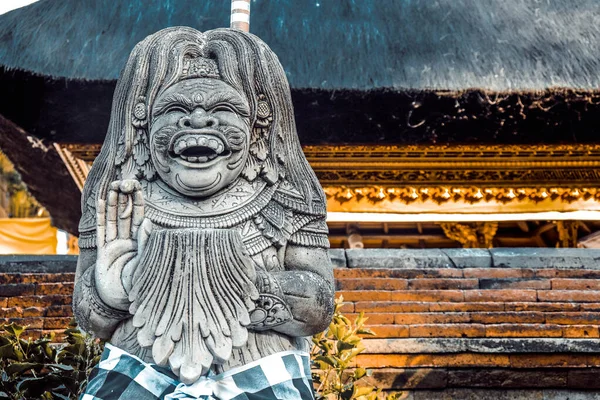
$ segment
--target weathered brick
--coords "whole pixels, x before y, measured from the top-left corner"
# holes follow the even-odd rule
[[[464,300],[462,291],[454,290],[410,290],[406,291],[396,291],[391,293],[391,301],[410,301],[433,302],[459,302]]]
[[[23,283],[74,283],[75,273],[27,273],[25,274],[21,274],[21,279]]]
[[[53,305],[70,305],[72,301],[71,296],[55,295],[48,295],[44,296],[20,296],[8,298],[7,305],[9,307],[13,307],[17,306],[24,307],[37,307],[35,306],[47,307]]]
[[[437,355],[425,354],[359,354],[356,358],[356,365],[364,367],[376,368],[397,367],[401,368],[406,367],[434,367],[435,365],[434,360]]]
[[[374,312],[425,312],[429,311],[429,306],[427,303],[413,302],[393,302],[355,302],[355,308],[356,312],[362,311],[367,313]]]
[[[468,313],[397,313],[395,316],[395,324],[414,325],[435,324],[470,323],[470,317]]]
[[[505,290],[468,290],[464,291],[464,298],[468,303],[469,301],[476,302],[478,301],[489,302],[497,301],[506,302],[536,301],[537,295],[536,290],[511,290],[507,289]]]
[[[479,289],[536,289],[547,290],[551,289],[551,280],[540,278],[535,279],[517,278],[512,278],[508,279],[504,278],[505,279],[479,279]]]
[[[479,280],[475,279],[433,278],[435,279],[412,279],[408,281],[408,288],[420,290],[439,290],[462,289],[473,289],[478,288]]]
[[[359,291],[340,291],[336,292],[336,297],[343,296],[344,301],[389,301],[391,298],[391,291],[369,291],[361,290]]]
[[[577,311],[581,309],[581,304],[575,303],[565,303],[567,302],[559,303],[533,302],[516,302],[514,303],[506,303],[504,308],[508,311],[531,311],[552,312],[573,311]]]
[[[538,291],[538,297],[539,301],[558,302],[600,302],[600,291],[572,290],[552,290],[550,291]]]
[[[580,354],[538,354],[534,356],[530,354],[511,354],[509,357],[511,366],[515,368],[534,368],[557,367],[586,367],[588,363],[588,356]]]
[[[565,326],[563,329],[563,337],[570,338],[600,338],[600,333],[598,325],[573,325],[571,326]]]
[[[22,308],[18,307],[13,307],[9,308],[0,308],[0,318],[19,318],[23,316],[23,312]]]
[[[568,383],[568,387],[589,390],[596,389],[600,389],[600,369],[592,368],[590,369],[575,369],[567,371]]]
[[[579,306],[578,310],[585,311],[600,311],[600,303],[580,303]]]
[[[527,370],[517,369],[471,368],[469,369],[453,369],[448,371],[448,386],[455,387],[462,387],[501,388],[505,389],[520,388],[524,388],[528,389],[540,387],[565,387],[567,383],[567,371],[563,370],[550,369],[542,370],[544,369]],[[527,393],[530,399],[538,398],[528,390]],[[497,399],[493,397],[484,397],[493,400]],[[518,399],[524,399],[519,396]]]
[[[434,360],[434,365],[441,367],[449,367],[453,368],[468,367],[505,367],[510,365],[509,356],[505,354],[487,354],[465,353],[460,354],[437,354]]]
[[[48,317],[44,318],[43,328],[46,329],[66,329],[71,321],[72,318],[68,317]]]
[[[395,368],[380,368],[372,370],[371,376],[364,378],[364,384],[384,389],[404,390],[409,389],[441,389],[446,387],[447,382],[447,371],[442,368],[405,368],[401,369]]]
[[[9,297],[29,295],[33,295],[35,292],[35,284],[30,284],[19,283],[15,284],[8,284],[0,285],[0,296]]]
[[[23,317],[42,317],[45,315],[46,309],[42,307],[28,307],[23,309],[22,314]]]
[[[486,324],[497,324],[508,323],[517,324],[544,323],[545,317],[544,313],[538,312],[487,312],[483,313],[471,313],[470,316],[472,322]]]
[[[588,312],[559,312],[557,313],[546,313],[546,322],[550,324],[569,325],[575,325],[596,324],[600,322],[600,317],[598,313]]]
[[[343,314],[349,313],[353,313],[354,311],[354,303],[352,302],[343,302],[340,307],[340,312],[345,313]]]
[[[444,325],[436,324],[426,324],[422,325],[413,325],[409,326],[409,336],[412,337],[484,337],[486,332],[485,326],[480,324],[448,324]]]
[[[356,278],[354,279],[340,279],[336,281],[336,290],[404,290],[408,288],[408,284],[406,279],[378,278]]]
[[[40,338],[44,336],[42,330],[38,328],[39,329],[28,329],[23,333],[21,337],[24,339],[30,339],[35,340]]]
[[[504,311],[505,307],[504,303],[492,302],[457,302],[453,303],[447,302],[441,302],[439,303],[429,303],[429,311],[434,312],[458,312],[481,311]]]
[[[69,305],[60,305],[56,306],[51,306],[46,309],[46,314],[44,314],[48,317],[71,317],[73,316],[72,307]]]
[[[409,327],[404,325],[369,325],[369,329],[370,329],[375,333],[378,338],[404,338],[409,337]]]
[[[525,278],[533,275],[533,271],[526,269],[498,268],[464,268],[463,271],[463,276],[466,278],[486,278],[490,279],[513,278]]]
[[[10,284],[23,283],[23,281],[22,274],[14,274],[0,273],[0,285]]]
[[[36,285],[35,294],[38,295],[72,295],[74,286],[73,283],[42,283]]]
[[[7,308],[8,306],[8,298],[6,297],[0,297],[0,307],[3,308]]]
[[[393,324],[394,320],[395,314],[391,313],[369,313],[364,316],[368,318],[367,325]],[[346,314],[346,317],[353,320],[359,315],[355,313],[350,314]]]
[[[562,327],[558,325],[523,324],[500,324],[496,325],[486,325],[486,336],[489,337],[562,337]]]
[[[405,279],[428,278],[461,278],[463,275],[462,270],[453,268],[435,269],[405,269],[334,269],[334,278],[339,279],[366,278],[400,278]]]
[[[553,290],[600,290],[600,280],[592,279],[552,279],[551,282]]]
[[[600,279],[600,270],[588,269],[540,269],[535,271],[535,277],[552,278],[557,278],[580,279]]]
[[[29,318],[8,318],[0,319],[0,324],[7,324],[14,323],[21,326],[25,326],[31,329],[41,329],[43,326],[43,318],[35,317],[31,317]]]

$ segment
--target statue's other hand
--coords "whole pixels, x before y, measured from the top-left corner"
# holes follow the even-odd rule
[[[147,226],[150,221],[144,222],[144,201],[140,183],[135,180],[122,180],[111,183],[106,199],[99,198],[97,202],[97,256],[94,276],[96,288],[101,299],[111,307],[124,310],[128,309],[129,305],[126,286],[130,286],[131,278],[137,264],[140,244],[147,238]]]

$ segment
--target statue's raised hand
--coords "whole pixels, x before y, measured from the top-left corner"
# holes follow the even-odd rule
[[[129,306],[128,296],[127,294],[131,287],[131,279],[134,273],[151,229],[151,222],[144,217],[144,201],[140,183],[136,180],[122,180],[111,183],[106,199],[99,198],[97,202],[97,256],[94,275],[96,288],[99,296],[106,304],[116,309],[127,310]]]

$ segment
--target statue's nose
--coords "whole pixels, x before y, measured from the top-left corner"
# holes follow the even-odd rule
[[[203,110],[197,108],[191,115],[187,115],[181,118],[178,125],[182,128],[186,127],[190,128],[199,129],[209,127],[216,127],[219,121],[210,114]]]

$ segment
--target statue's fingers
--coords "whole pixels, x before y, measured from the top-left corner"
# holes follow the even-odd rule
[[[130,195],[119,192],[118,197],[118,210],[117,233],[119,239],[131,239],[131,221],[132,207],[131,203],[132,201]]]
[[[118,192],[110,188],[107,198],[106,217],[106,242],[109,242],[117,238],[117,234],[118,204]]]
[[[120,180],[119,189],[120,191],[127,194],[131,194],[136,190],[140,189],[141,187],[140,182],[134,179],[126,179],[121,181]]]
[[[141,188],[138,182],[138,187],[134,190],[131,196],[133,207],[132,211],[131,224],[131,237],[134,238],[137,236],[138,229],[144,220],[145,216],[144,205],[144,200]]]
[[[97,199],[96,216],[96,237],[97,247],[99,248],[103,247],[105,243],[106,225],[106,201],[102,199]]]

